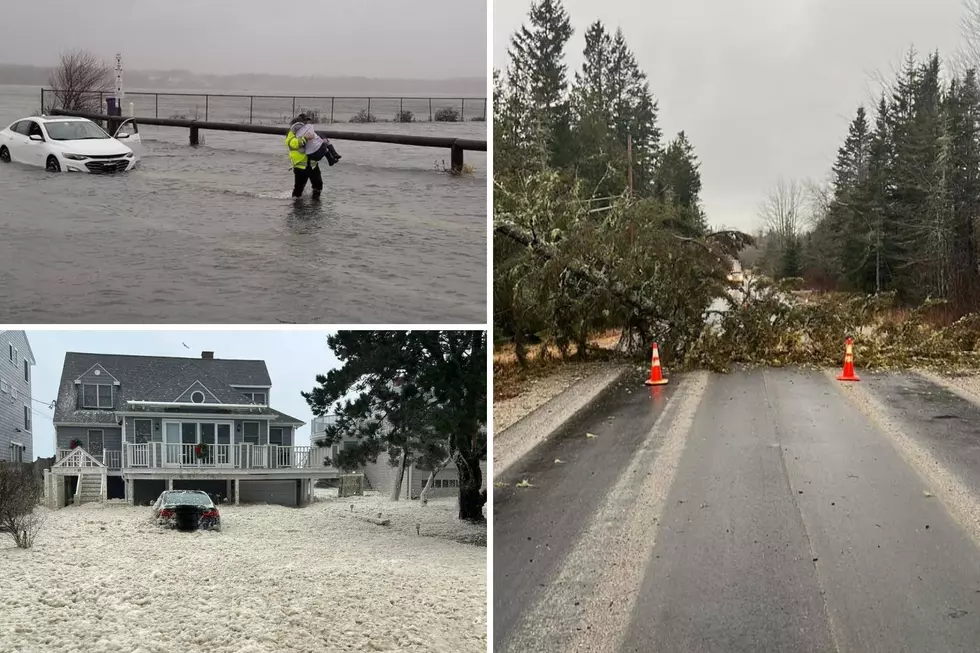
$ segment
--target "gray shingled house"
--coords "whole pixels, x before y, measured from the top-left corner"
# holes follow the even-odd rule
[[[397,477],[397,465],[392,465],[387,452],[382,452],[376,461],[365,464],[359,470],[364,474],[370,487],[381,492],[391,492]],[[432,498],[457,496],[459,491],[459,474],[455,465],[451,463],[437,472],[433,480],[433,485],[427,496]],[[414,463],[407,466],[402,479],[401,493],[410,500],[419,498],[431,472]],[[331,415],[314,418],[311,425],[311,443],[319,447],[318,443],[324,439],[327,426],[337,419]],[[328,457],[332,459],[343,449],[356,445],[357,440],[344,440],[329,447],[323,447],[327,452]],[[481,461],[480,466],[485,486],[487,475],[486,461]]]
[[[0,461],[13,462],[33,462],[32,369],[35,364],[35,359],[26,335],[25,331],[0,331]]]
[[[51,507],[117,498],[136,504],[150,504],[165,489],[201,489],[223,502],[266,502],[293,506],[306,504],[312,497],[315,479],[337,477],[337,469],[325,466],[325,451],[319,447],[295,446],[295,431],[305,423],[270,407],[273,386],[264,360],[221,360],[204,351],[200,359],[84,353],[66,353],[54,416],[57,460],[45,478]]]

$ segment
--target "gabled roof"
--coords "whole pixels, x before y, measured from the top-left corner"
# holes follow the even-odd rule
[[[66,354],[54,416],[54,423],[108,423],[119,421],[113,411],[78,410],[75,380],[96,365],[100,365],[105,371],[119,381],[115,405],[117,409],[126,409],[126,401],[173,401],[196,381],[200,381],[223,403],[244,404],[241,391],[231,388],[232,384],[271,386],[271,380],[264,360],[209,359],[84,353],[70,352]]]

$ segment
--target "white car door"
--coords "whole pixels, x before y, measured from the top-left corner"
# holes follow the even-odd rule
[[[138,130],[138,126],[134,119],[131,118],[124,121],[117,130],[114,137],[122,143],[129,147],[134,152],[134,158],[137,162],[141,159],[143,152],[142,140]]]
[[[27,158],[26,148],[28,139],[26,134],[28,129],[28,121],[20,121],[10,126],[10,139],[7,145],[11,156],[11,160],[16,162],[27,163]]]
[[[28,136],[27,143],[24,149],[25,155],[25,162],[35,166],[45,167],[48,152],[47,140],[39,124],[34,121],[28,121]],[[35,140],[38,136],[42,140]]]

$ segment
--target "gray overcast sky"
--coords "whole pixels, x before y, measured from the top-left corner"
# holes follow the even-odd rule
[[[303,75],[433,79],[453,77],[482,77],[487,71],[487,0],[424,0],[415,3],[402,0],[275,2],[264,0],[169,0],[156,2],[116,0],[37,0],[2,3],[3,36],[0,40],[0,63],[53,65],[60,49],[82,47],[109,58],[122,51],[128,68],[137,69],[186,69],[202,73],[288,73]]]
[[[216,358],[265,360],[272,380],[271,406],[307,423],[297,433],[297,445],[308,445],[312,415],[309,406],[299,393],[314,388],[316,376],[340,365],[326,344],[326,331],[28,331],[27,336],[36,359],[32,380],[34,419],[34,458],[54,455],[52,413],[45,404],[56,399],[66,351],[81,352],[169,356],[195,358],[200,357],[202,351],[214,351]]]
[[[860,102],[866,103],[875,86],[868,78],[873,71],[891,72],[911,44],[922,53],[937,49],[949,55],[958,47],[961,0],[619,0],[564,0],[575,31],[568,49],[570,69],[580,68],[586,26],[598,18],[612,31],[620,25],[659,102],[661,126],[669,137],[685,129],[701,159],[704,203],[712,224],[754,230],[758,204],[779,177],[824,179],[846,134],[847,126]],[[493,0],[493,66],[504,68],[510,36],[526,20],[529,0]]]

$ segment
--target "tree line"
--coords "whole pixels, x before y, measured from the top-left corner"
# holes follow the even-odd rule
[[[590,334],[607,327],[624,328],[630,345],[648,344],[651,336],[682,349],[703,327],[702,313],[721,290],[729,261],[745,236],[734,232],[709,233],[700,197],[702,185],[695,149],[683,130],[666,142],[658,121],[658,103],[621,29],[611,30],[599,20],[586,29],[582,66],[570,76],[565,54],[574,29],[561,0],[539,0],[531,4],[526,23],[511,37],[506,70],[494,70],[494,337],[513,341],[519,362],[525,363],[525,344],[530,334],[543,334],[564,355],[585,354]]]
[[[949,300],[959,313],[976,309],[980,300],[980,93],[976,68],[945,66],[938,52],[922,58],[910,49],[899,72],[871,110],[859,105],[834,163],[830,182],[824,186],[782,182],[767,199],[762,211],[766,226],[757,252],[747,252],[759,261],[750,261],[776,277],[803,277],[812,286],[865,293],[894,292],[901,301],[915,305],[929,297]]]

